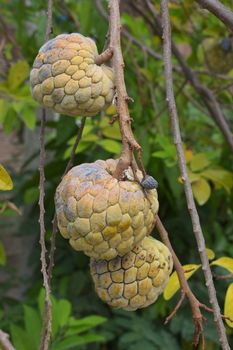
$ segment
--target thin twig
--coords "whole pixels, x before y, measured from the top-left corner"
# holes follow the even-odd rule
[[[16,350],[14,346],[11,343],[9,339],[9,335],[1,330],[0,331],[0,348],[3,350]]]
[[[185,277],[185,272],[173,248],[169,239],[168,233],[160,220],[159,216],[157,216],[155,222],[155,227],[159,234],[163,242],[169,249],[172,255],[174,265],[179,281],[181,289],[181,297],[176,306],[170,315],[166,318],[165,323],[169,322],[173,318],[184,301],[184,297],[188,298],[192,312],[195,327],[195,331],[193,339],[193,343],[196,345],[198,344],[200,335],[203,331],[203,323],[205,320],[200,310],[204,304],[200,303],[195,296],[191,290],[187,281]]]
[[[192,190],[187,171],[185,158],[182,145],[181,133],[180,131],[179,122],[173,88],[172,66],[171,59],[171,39],[170,22],[168,6],[168,0],[161,0],[161,7],[163,30],[163,44],[164,64],[166,84],[167,99],[171,122],[171,126],[174,142],[176,148],[181,176],[184,181],[184,189],[188,208],[191,218],[194,234],[196,239],[201,260],[207,288],[208,289],[209,299],[213,309],[214,317],[222,349],[226,350],[230,350],[219,306],[213,281],[213,277],[211,271],[208,258],[206,253],[206,249],[204,237],[200,223],[198,214],[194,200]]]
[[[40,146],[39,169],[40,178],[39,183],[39,204],[40,212],[39,216],[40,232],[40,236],[41,254],[40,258],[41,262],[41,269],[43,277],[43,283],[45,290],[45,310],[42,321],[42,328],[41,335],[40,350],[48,350],[50,340],[52,331],[52,305],[50,297],[51,291],[47,271],[46,252],[45,235],[46,233],[44,216],[45,214],[44,200],[45,194],[45,174],[44,170],[45,164],[45,139],[46,117],[46,112],[43,108],[42,113],[40,132]],[[52,32],[52,0],[48,0],[47,18],[47,25],[45,37],[45,43],[49,40],[50,33]]]
[[[220,1],[216,0],[195,0],[202,8],[206,9],[216,16],[219,19],[232,31],[233,31],[233,13],[230,9],[223,5]]]
[[[51,244],[49,256],[48,276],[50,287],[51,287],[52,272],[54,264],[54,255],[56,247],[55,245],[56,241],[56,235],[58,227],[57,222],[57,217],[55,213],[52,222],[53,226],[52,227]],[[70,158],[67,164],[64,172],[61,179],[64,177],[71,168],[73,166],[75,158],[75,154],[78,146],[81,140],[83,131],[85,125],[86,119],[86,117],[82,117],[80,126],[77,135],[76,139],[71,151]]]
[[[213,92],[208,88],[201,83],[198,77],[192,69],[188,66],[176,45],[172,41],[171,45],[172,51],[180,65],[181,68],[187,80],[193,87],[197,92],[205,104],[209,112],[210,117],[213,119],[221,131],[223,135],[231,150],[233,151],[233,135],[229,127],[228,123],[224,114]],[[140,8],[134,3],[131,3],[137,11],[144,17],[146,21],[149,21],[150,27],[151,25],[158,36],[162,37],[162,26],[160,17],[150,0],[145,0],[145,4],[150,11],[152,15],[155,22],[151,22],[145,14],[145,10]]]
[[[41,262],[41,269],[43,277],[43,284],[45,288],[45,305],[46,313],[42,323],[42,332],[40,348],[42,350],[47,350],[48,348],[50,338],[52,329],[52,312],[51,308],[52,308],[50,297],[50,293],[51,293],[49,284],[48,280],[47,269],[46,256],[45,233],[46,233],[45,226],[44,218],[45,210],[44,204],[45,188],[45,175],[44,171],[45,161],[45,135],[46,117],[46,113],[43,108],[42,113],[40,133],[40,147],[39,170],[40,175],[39,188],[39,203],[40,213],[39,217],[40,231],[40,236],[41,254],[40,258]]]

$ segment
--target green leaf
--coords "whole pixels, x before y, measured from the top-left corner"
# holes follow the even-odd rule
[[[177,274],[177,272],[173,272],[165,289],[163,293],[163,296],[165,300],[170,300],[177,291],[179,290],[180,286]],[[183,269],[185,274],[186,281],[187,280],[199,269],[201,265],[191,264],[186,264],[188,265],[183,265]]]
[[[222,267],[226,269],[231,273],[233,273],[233,258],[226,257],[222,257],[212,262],[211,265],[216,265]]]
[[[199,179],[199,180],[192,183],[192,188],[194,196],[197,201],[199,205],[204,205],[208,200],[211,194],[211,190],[210,186],[206,180],[202,178]]]
[[[100,140],[97,144],[99,145],[105,150],[111,153],[118,154],[120,154],[122,147],[120,143],[118,142],[117,141],[104,139],[105,140]]]
[[[26,204],[30,204],[36,201],[39,197],[39,191],[38,187],[31,187],[33,188],[28,188],[24,193],[24,201]]]
[[[65,339],[55,346],[55,350],[66,350],[72,348],[90,343],[93,343],[102,342],[106,339],[104,337],[96,334],[89,334],[85,336],[72,336]]]
[[[6,258],[5,249],[2,242],[0,240],[0,266],[4,266],[6,263]]]
[[[9,104],[7,100],[1,99],[0,100],[0,123],[4,123],[3,122],[7,114],[9,108]]]
[[[34,109],[28,106],[25,106],[22,111],[21,116],[22,119],[25,123],[27,127],[31,130],[33,130],[35,128],[36,122],[36,118]]]
[[[13,345],[14,345],[17,350],[35,350],[35,348],[32,341],[33,333],[29,335],[27,332],[20,327],[17,326],[13,324],[11,324],[10,327],[10,331],[12,338]]]
[[[0,164],[0,190],[9,191],[7,190],[12,190],[13,186],[13,184],[12,180],[10,176],[4,167]]]
[[[195,155],[194,155],[191,161],[190,162],[190,167],[192,171],[199,171],[205,168],[209,165],[210,165],[210,160],[207,158],[205,153],[199,153]]]
[[[76,319],[72,317],[70,317],[69,322],[69,328],[67,332],[66,333],[67,335],[78,334],[85,332],[91,329],[104,323],[107,319],[101,316],[93,315],[89,316],[88,316],[79,320]]]
[[[62,299],[58,301],[57,306],[57,313],[59,314],[58,321],[59,319],[59,324],[61,327],[65,326],[68,322],[71,311],[71,304],[68,300],[64,299]]]
[[[21,60],[12,65],[10,69],[7,82],[10,90],[12,91],[16,89],[18,87],[28,78],[29,74],[30,68],[28,64],[25,60]]]
[[[29,337],[31,337],[34,345],[35,350],[36,349],[39,347],[41,334],[41,321],[37,311],[36,311],[32,308],[28,306],[24,305],[24,319],[26,331]]]
[[[120,131],[118,127],[117,128],[113,126],[109,126],[107,127],[102,130],[102,134],[106,137],[111,139],[120,140],[121,140],[121,135]]]
[[[229,327],[233,328],[233,283],[231,283],[228,288],[226,293],[224,307],[224,316],[226,317],[225,321]],[[230,319],[227,319],[228,318]]]

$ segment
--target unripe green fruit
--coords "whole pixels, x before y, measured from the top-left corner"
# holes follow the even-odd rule
[[[113,72],[111,68],[105,65],[98,66],[94,63],[98,53],[95,42],[92,39],[77,33],[59,35],[42,46],[34,62],[30,77],[31,90],[33,98],[46,108],[50,108],[54,111],[72,116],[91,116],[95,115],[110,105],[113,99],[114,91]]]
[[[143,308],[148,306],[156,301],[158,297],[163,291],[168,281],[173,266],[172,257],[168,249],[165,245],[151,237],[146,237],[129,252],[122,257],[118,256],[110,261],[104,260],[99,260],[91,259],[90,265],[91,273],[94,283],[96,291],[101,300],[113,307],[120,308],[130,311],[133,311],[139,308]]]
[[[68,239],[74,249],[84,251],[85,254],[96,259],[112,259],[118,255],[122,256],[128,252],[147,235],[151,232],[158,209],[157,191],[155,189],[149,190],[143,190],[141,186],[137,182],[131,181],[119,181],[112,176],[116,168],[118,160],[110,159],[106,161],[97,161],[94,163],[80,165],[72,168],[64,178],[58,187],[56,192],[55,201],[58,224],[61,234]],[[142,180],[142,173],[138,171],[139,180]]]

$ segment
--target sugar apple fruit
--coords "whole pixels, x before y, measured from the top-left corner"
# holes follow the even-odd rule
[[[55,205],[59,228],[62,235],[69,240],[70,244],[75,250],[82,251],[87,255],[99,259],[112,259],[118,255],[122,256],[128,252],[147,235],[151,232],[158,209],[157,189],[145,190],[135,181],[119,181],[112,176],[116,168],[118,160],[109,159],[105,161],[98,160],[94,163],[88,163],[73,167],[62,180],[56,191],[55,200]],[[141,181],[142,174],[138,170],[138,176]]]
[[[42,46],[34,62],[30,75],[30,85],[33,98],[45,107],[50,108],[55,111],[61,113],[71,116],[91,116],[95,115],[110,105],[113,99],[114,91],[113,72],[111,68],[105,65],[98,66],[95,62],[98,53],[95,42],[92,39],[77,33],[59,35]]]
[[[172,256],[168,249],[165,245],[151,237],[146,237],[129,252],[122,257],[118,256],[109,261],[105,260],[97,260],[92,257],[90,264],[91,273],[97,294],[104,302],[113,307],[120,308],[130,311],[133,311],[139,308],[143,308],[155,302],[164,289],[169,279],[173,266]]]

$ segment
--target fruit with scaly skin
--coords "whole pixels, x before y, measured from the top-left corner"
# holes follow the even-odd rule
[[[105,260],[96,260],[92,258],[90,264],[91,273],[94,283],[96,291],[101,300],[113,307],[133,311],[139,308],[143,308],[148,306],[156,301],[158,297],[163,291],[168,281],[173,265],[172,256],[168,249],[165,245],[151,237],[145,237],[141,242],[125,255],[121,257],[118,256],[109,261]]]
[[[33,98],[46,108],[50,108],[55,111],[61,113],[71,116],[93,116],[105,109],[110,105],[113,99],[114,91],[113,72],[111,68],[105,65],[100,66],[94,63],[98,53],[95,42],[92,39],[77,33],[59,35],[42,46],[34,62],[30,75],[30,85]]]
[[[71,245],[75,250],[82,251],[87,255],[94,258],[110,260],[118,255],[122,256],[128,252],[147,235],[151,232],[158,209],[158,201],[156,189],[146,190],[141,187],[139,183],[127,180],[123,181],[119,181],[112,176],[117,166],[118,160],[109,159],[105,161],[99,160],[94,163],[80,165],[72,168],[64,178],[57,189],[55,199],[56,212],[60,231],[63,236],[68,239]],[[139,170],[137,174],[140,181],[143,177]]]

